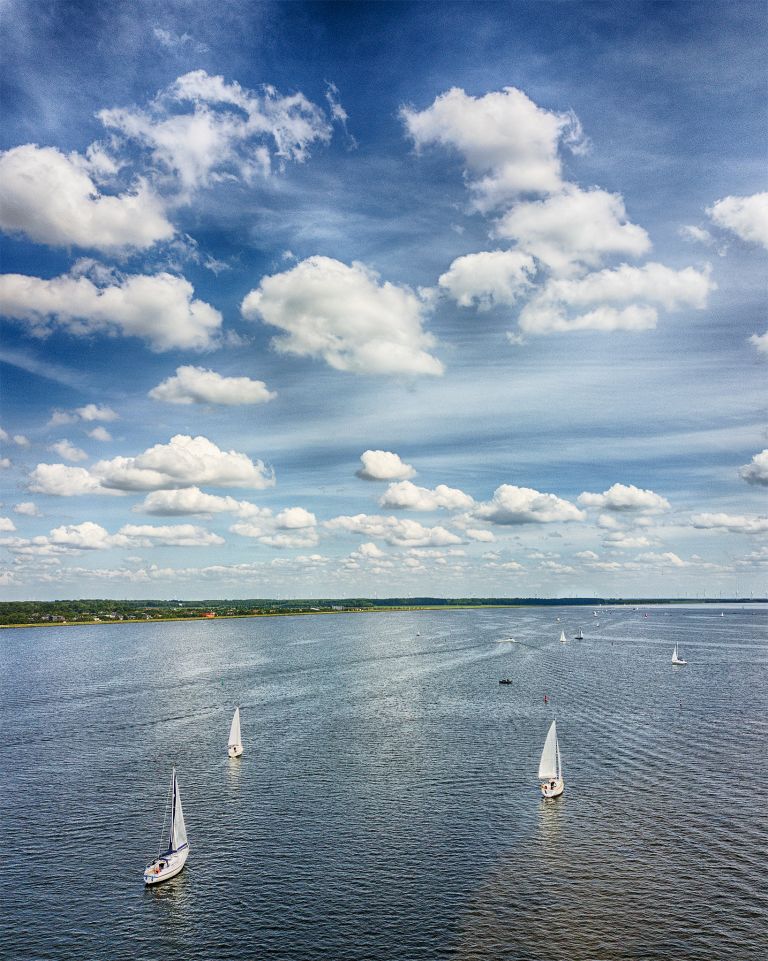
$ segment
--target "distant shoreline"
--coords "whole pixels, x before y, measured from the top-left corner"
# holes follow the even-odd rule
[[[422,611],[440,612],[462,610],[549,607],[572,607],[587,608],[591,606],[603,611],[654,606],[659,607],[691,606],[714,607],[761,605],[768,604],[767,598],[700,600],[680,598],[670,599],[637,599],[627,600],[581,599],[511,600],[500,602],[455,603],[448,600],[444,603],[426,604],[390,604],[365,606],[258,611],[235,613],[204,612],[197,614],[185,613],[179,616],[144,614],[140,616],[110,616],[75,619],[51,619],[14,623],[0,623],[0,629],[99,626],[130,624],[155,624],[169,622],[207,621],[324,615],[415,612]],[[39,602],[44,605],[61,602]]]

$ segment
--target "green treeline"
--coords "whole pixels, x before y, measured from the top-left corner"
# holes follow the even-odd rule
[[[565,598],[442,598],[423,597],[316,599],[212,599],[196,601],[178,600],[131,600],[95,599],[0,602],[0,626],[69,623],[88,623],[189,618],[254,616],[429,608],[435,609],[495,606],[556,606],[575,605],[596,607],[606,605],[626,605],[654,603],[692,603],[691,599],[673,598],[603,598],[587,597]],[[719,604],[744,602],[743,598],[715,598],[696,602]]]

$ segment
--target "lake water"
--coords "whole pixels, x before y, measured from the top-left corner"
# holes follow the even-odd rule
[[[709,607],[602,610],[540,608],[339,615],[0,631],[0,955],[12,959],[136,959],[325,961],[515,961],[764,960],[768,955],[768,611]],[[176,764],[192,852],[182,874],[163,885],[145,890],[141,871],[157,853],[172,764]],[[562,799],[542,801],[535,773],[552,714],[557,717],[566,783]],[[230,719],[240,703],[245,753],[237,762],[225,756]],[[674,669],[669,662],[675,641],[690,665]],[[571,639],[581,626],[586,639],[559,644],[561,627]]]

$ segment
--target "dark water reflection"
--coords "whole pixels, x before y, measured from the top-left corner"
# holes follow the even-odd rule
[[[15,959],[136,958],[416,961],[420,959],[604,961],[758,959],[768,958],[768,899],[764,878],[768,831],[764,785],[768,779],[768,637],[765,612],[703,608],[601,611],[597,628],[589,611],[562,608],[345,616],[4,631],[0,638],[0,955]],[[177,764],[192,850],[185,872],[165,885],[145,891],[140,873],[157,850],[170,765]],[[567,787],[561,800],[540,801],[534,774],[552,712],[557,715]],[[229,722],[236,703],[241,704],[245,755],[235,762],[225,756]],[[691,664],[674,671],[669,661],[676,641]],[[570,637],[583,626],[586,640],[558,643],[561,625]]]

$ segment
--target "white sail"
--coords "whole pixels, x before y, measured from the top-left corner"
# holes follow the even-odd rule
[[[187,836],[182,807],[176,774],[174,768],[173,781],[173,802],[171,826],[169,845],[171,850],[177,850],[187,843]]]
[[[678,659],[677,645],[676,644],[673,651],[672,660],[673,663],[677,661]]]
[[[566,637],[563,629],[561,632],[560,638],[560,642],[562,643],[566,643]]]
[[[242,747],[240,717],[239,707],[235,710],[231,725],[228,743],[228,747]]]
[[[560,777],[559,748],[557,740],[556,723],[554,720],[550,727],[543,749],[539,766],[538,777],[545,780]]]

